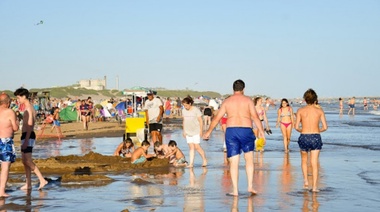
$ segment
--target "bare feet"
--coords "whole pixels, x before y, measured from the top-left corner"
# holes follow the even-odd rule
[[[203,165],[202,163],[202,167],[206,167],[207,165],[207,160],[204,160]]]
[[[0,193],[0,197],[1,197],[5,198],[11,196],[9,194],[5,193],[1,194]]]
[[[40,182],[40,187],[39,185],[38,190],[41,190],[44,186],[48,184],[48,181],[44,180],[43,182]]]
[[[238,194],[230,193],[225,194],[228,196],[238,197]]]
[[[257,192],[253,189],[247,191],[251,194],[249,195],[253,196],[257,194]]]
[[[303,188],[304,189],[309,190],[309,188],[308,183],[304,183]]]
[[[31,188],[27,186],[29,185],[26,184],[19,189],[24,190],[30,190]]]
[[[193,168],[193,164],[190,164],[186,167],[189,168]]]
[[[316,193],[320,192],[320,190],[316,188],[314,188],[313,187],[312,192]]]

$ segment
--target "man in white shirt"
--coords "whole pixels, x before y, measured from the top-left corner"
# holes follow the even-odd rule
[[[148,99],[145,101],[144,106],[144,110],[146,114],[146,123],[149,127],[149,131],[151,135],[151,140],[153,144],[153,146],[156,141],[161,141],[162,143],[162,137],[161,133],[162,129],[162,119],[164,111],[163,105],[161,100],[155,97],[153,91],[149,90],[147,94]]]

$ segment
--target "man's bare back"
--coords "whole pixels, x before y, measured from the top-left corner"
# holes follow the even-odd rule
[[[325,131],[327,128],[326,122],[323,110],[319,108],[314,105],[308,105],[302,108],[301,108],[297,111],[296,130],[302,133],[303,134],[318,134],[321,132]],[[322,128],[318,127],[320,122],[322,122]],[[301,122],[302,124],[302,128],[299,127]]]
[[[255,114],[253,102],[250,98],[246,96],[242,93],[235,93],[235,94],[226,99],[223,103],[218,114],[218,116],[222,116],[227,113],[227,127],[248,127],[252,128],[252,116]],[[217,117],[218,120],[222,117]]]

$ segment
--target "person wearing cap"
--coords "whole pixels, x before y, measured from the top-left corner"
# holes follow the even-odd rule
[[[149,127],[149,131],[151,136],[151,140],[153,144],[153,146],[156,141],[161,141],[162,122],[162,118],[164,111],[163,104],[161,100],[154,96],[154,92],[150,90],[146,93],[148,98],[145,102],[144,106],[144,110],[146,114],[146,123]]]

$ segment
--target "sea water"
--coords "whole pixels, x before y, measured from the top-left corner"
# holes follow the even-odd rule
[[[56,184],[49,185],[40,192],[35,189],[28,195],[12,186],[10,193],[12,196],[0,202],[2,209],[17,208],[27,211],[119,211],[127,209],[131,211],[272,211],[380,211],[380,138],[380,114],[376,112],[368,112],[357,108],[356,116],[348,116],[346,110],[344,115],[340,117],[337,105],[321,104],[326,113],[326,117],[329,128],[322,135],[324,145],[320,155],[320,173],[319,186],[322,192],[312,193],[302,189],[303,183],[300,156],[297,141],[299,133],[293,130],[292,134],[289,154],[284,154],[282,136],[279,128],[275,128],[277,117],[277,108],[272,108],[267,112],[269,121],[273,134],[266,136],[267,140],[264,153],[255,153],[254,187],[258,191],[258,195],[251,197],[245,195],[247,185],[243,156],[239,168],[239,190],[243,196],[237,198],[226,196],[226,193],[231,192],[231,183],[228,167],[223,165],[223,133],[219,130],[215,130],[209,141],[202,141],[201,146],[205,150],[209,165],[205,168],[201,167],[202,162],[200,156],[196,152],[195,159],[195,165],[194,169],[180,168],[171,168],[169,174],[132,173],[127,171],[122,174],[108,174],[116,181],[103,186],[87,186],[81,185],[67,186]],[[112,155],[116,147],[123,140],[121,136],[110,138],[71,139],[60,141],[38,142],[35,148],[34,157],[39,158],[70,154],[83,155],[91,151],[97,152],[105,155]],[[164,129],[163,141],[175,140],[188,158],[188,147],[180,129]],[[142,179],[151,183],[142,185],[134,184],[134,179]],[[298,105],[293,105],[295,113]]]

